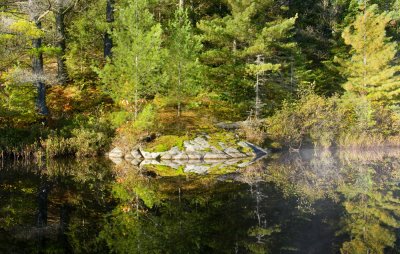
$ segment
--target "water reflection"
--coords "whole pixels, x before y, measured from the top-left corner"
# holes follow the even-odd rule
[[[96,237],[99,226],[97,220],[110,210],[111,197],[107,189],[114,177],[109,163],[104,161],[92,161],[88,160],[79,162],[69,161],[52,161],[45,163],[6,163],[0,171],[0,199],[1,203],[0,214],[0,253],[91,253],[99,247]]]
[[[150,168],[137,168],[128,163],[116,165],[101,160],[73,161],[50,161],[45,163],[5,164],[0,173],[0,253],[232,253],[400,253],[399,233],[400,223],[400,150],[372,151],[339,151],[335,152],[310,150],[289,154],[276,154],[263,161],[259,161],[245,168],[233,169],[206,175],[188,174],[178,169],[164,167]]]

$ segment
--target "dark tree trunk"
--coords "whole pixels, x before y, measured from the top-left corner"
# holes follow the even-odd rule
[[[66,35],[64,19],[65,15],[62,8],[56,12],[55,13],[56,26],[57,32],[57,46],[60,50],[59,54],[57,55],[57,59],[58,69],[57,78],[61,85],[62,84],[66,84],[68,77],[65,60],[66,46]]]
[[[108,31],[105,33],[104,42],[104,56],[105,58],[110,57],[111,59],[112,55],[112,50],[113,44],[111,36],[111,35]],[[106,19],[107,23],[112,24],[110,23],[114,22],[114,0],[107,0],[106,15]]]
[[[44,81],[43,55],[41,50],[42,44],[42,38],[33,39],[32,45],[34,52],[32,58],[32,65],[34,80],[34,84],[37,89],[37,95],[36,106],[39,114],[44,115],[48,115],[48,109],[46,103],[46,87]],[[38,29],[41,29],[41,21],[35,21],[35,24]]]
[[[61,243],[65,251],[65,253],[73,253],[73,251],[69,242],[68,236],[70,219],[70,213],[71,209],[70,205],[65,203],[66,204],[61,205],[60,210],[60,223],[59,240]]]
[[[49,185],[46,180],[47,179],[42,179],[40,185],[38,192],[38,204],[37,219],[37,223],[36,223],[38,228],[46,227],[47,225],[47,221],[48,215],[47,217],[48,205],[48,201]]]

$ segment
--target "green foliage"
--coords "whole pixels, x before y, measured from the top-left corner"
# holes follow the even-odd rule
[[[178,8],[175,12],[174,18],[170,23],[167,31],[169,34],[167,41],[168,55],[165,67],[169,79],[167,89],[167,93],[172,99],[178,107],[178,116],[181,112],[181,105],[184,99],[190,96],[195,96],[199,91],[202,78],[201,77],[201,66],[198,59],[199,53],[202,48],[201,37],[194,34],[194,31],[188,16],[188,11],[182,8]]]
[[[390,42],[390,38],[386,37],[386,28],[392,19],[392,14],[387,12],[378,14],[377,5],[373,5],[363,11],[364,13],[359,14],[354,22],[344,30],[342,36],[346,44],[351,46],[351,58],[347,59],[337,59],[342,68],[342,73],[346,76],[347,81],[344,85],[345,90],[357,96],[365,96],[370,100],[392,105],[399,103],[400,93],[400,77],[397,75],[400,70],[400,66],[394,62],[397,52],[397,42]]]
[[[20,19],[21,20],[17,20],[10,25],[9,28],[12,32],[26,36],[33,39],[35,38],[39,38],[43,36],[44,32],[36,27],[34,23],[26,20]]]
[[[347,146],[373,146],[384,145],[390,138],[399,134],[398,117],[397,113],[390,109],[379,104],[372,103],[365,98],[344,97],[340,98],[336,96],[329,98],[317,95],[313,92],[300,93],[300,97],[297,101],[284,103],[283,107],[273,116],[268,118],[266,122],[266,127],[269,137],[272,141],[279,142],[282,147],[301,147],[304,142],[310,141],[314,146],[327,148],[334,145]]]
[[[153,16],[148,9],[148,1],[125,1],[120,4],[118,8],[117,17],[112,34],[114,43],[113,54],[113,61],[109,60],[103,69],[99,73],[104,84],[104,90],[118,103],[127,103],[134,106],[135,114],[135,118],[139,112],[141,100],[146,96],[154,94],[157,89],[157,83],[162,81],[162,76],[160,76],[160,66],[162,57],[165,52],[161,48],[161,41],[162,31],[161,26],[154,21]]]
[[[217,149],[221,149],[223,150],[220,144],[220,143],[224,143],[225,145],[229,147],[229,146],[236,147],[237,145],[237,138],[236,138],[234,133],[230,132],[217,132],[209,135],[208,142],[211,145],[217,148]]]
[[[59,157],[67,155],[72,155],[78,157],[93,157],[106,152],[108,150],[113,138],[113,130],[110,126],[109,122],[104,118],[97,116],[91,116],[87,117],[83,116],[77,116],[73,122],[66,126],[58,132],[54,131],[50,133],[47,137],[41,141],[42,147],[44,148],[46,156],[50,158],[55,157]]]
[[[4,85],[0,85],[0,126],[17,127],[22,127],[34,123],[38,117],[36,113],[35,104],[36,91],[34,87],[31,83],[19,81],[19,77],[26,74],[18,68],[14,68],[5,73],[1,76],[1,80],[4,81]]]
[[[105,30],[107,29],[104,15],[99,15],[99,13],[104,13],[106,1],[85,1],[85,4],[79,12],[73,14],[74,16],[73,21],[68,28],[69,39],[67,45],[67,50],[65,58],[67,65],[69,77],[73,79],[75,82],[84,83],[91,83],[97,81],[96,73],[94,71],[95,68],[101,68],[103,61],[103,50],[104,44],[103,39]]]
[[[206,73],[214,91],[218,92],[220,100],[229,101],[231,108],[231,114],[236,109],[241,110],[240,115],[246,115],[252,105],[251,100],[254,96],[255,73],[264,72],[264,80],[263,91],[264,102],[274,106],[270,101],[278,101],[290,94],[279,85],[278,71],[287,68],[288,57],[296,47],[295,43],[289,42],[296,18],[285,19],[275,13],[270,13],[274,4],[273,1],[248,1],[242,2],[228,1],[231,11],[230,15],[222,17],[215,17],[210,20],[203,20],[197,25],[204,34],[203,42],[209,46],[201,58],[203,63],[208,66]],[[264,56],[265,63],[255,68],[254,62],[258,55]]]
[[[140,132],[149,132],[155,129],[157,123],[156,122],[156,111],[153,105],[148,103],[140,113],[135,121],[134,121],[132,126],[135,131]]]
[[[151,152],[164,152],[169,150],[174,147],[178,147],[181,150],[185,149],[184,148],[184,141],[191,139],[187,136],[179,136],[167,135],[163,135],[155,140],[147,146],[146,145],[146,150],[147,150]]]
[[[110,121],[115,128],[117,128],[121,126],[131,120],[132,120],[132,113],[124,111],[114,111],[116,112],[111,112],[109,116]]]

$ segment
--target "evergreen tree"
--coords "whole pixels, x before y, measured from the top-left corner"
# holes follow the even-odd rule
[[[254,67],[248,66],[255,62],[258,55],[262,55],[264,59],[263,71],[270,70],[275,72],[265,77],[264,91],[264,100],[269,103],[270,108],[276,102],[287,96],[290,83],[285,81],[282,74],[277,71],[285,69],[290,65],[291,56],[296,45],[290,41],[291,34],[296,18],[285,19],[280,16],[279,12],[275,10],[273,1],[257,0],[259,1],[228,1],[231,14],[224,17],[217,17],[211,20],[202,20],[199,25],[204,34],[204,42],[209,48],[202,56],[202,60],[208,67],[208,77],[213,84],[214,91],[218,93],[221,100],[225,100],[239,110],[242,116],[248,112],[254,103],[249,98],[255,98],[254,85],[256,81]]]
[[[170,24],[168,30],[170,34],[168,41],[169,56],[168,57],[168,63],[166,67],[169,78],[170,86],[168,86],[168,93],[176,103],[178,117],[181,113],[181,105],[184,99],[189,95],[194,95],[198,90],[198,84],[201,80],[198,76],[200,72],[200,65],[198,61],[199,53],[202,47],[200,36],[195,36],[188,16],[188,12],[183,7],[179,7],[175,13],[175,17]]]
[[[100,68],[104,63],[104,40],[103,42],[104,33],[107,29],[106,22],[101,14],[104,12],[106,1],[91,1],[86,1],[78,6],[77,11],[71,13],[71,20],[74,20],[69,24],[68,35],[69,35],[66,56],[66,65],[67,63],[69,77],[75,82],[84,83],[93,83],[97,82],[97,76],[92,67]]]
[[[377,14],[377,6],[374,5],[364,10],[362,14],[358,15],[354,23],[346,27],[342,35],[346,44],[351,46],[351,57],[348,59],[341,59],[337,58],[336,61],[341,65],[343,75],[348,79],[343,88],[348,92],[360,96],[365,96],[372,101],[382,102],[388,104],[395,104],[399,102],[400,96],[400,77],[398,73],[400,66],[393,64],[397,53],[397,46],[395,42],[390,42],[390,38],[386,36],[386,28],[388,24],[392,19],[392,14],[387,12]]]
[[[112,51],[113,55],[113,60],[108,62],[100,74],[103,81],[106,84],[105,89],[115,99],[117,103],[133,104],[136,119],[140,108],[139,101],[147,95],[154,94],[160,73],[160,63],[162,58],[161,41],[162,30],[160,25],[154,22],[152,14],[148,11],[148,1],[137,1],[128,1],[118,7],[117,17],[112,35],[114,46]]]

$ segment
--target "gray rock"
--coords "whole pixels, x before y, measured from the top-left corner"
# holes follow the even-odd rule
[[[134,159],[136,159],[129,153],[127,153],[124,157],[125,160],[130,161]]]
[[[201,146],[201,150],[202,150],[206,149],[210,147],[210,144],[205,139],[201,137],[198,137],[194,139],[193,142],[194,143],[198,145],[200,148]]]
[[[168,151],[161,154],[160,153],[161,160],[173,160],[176,155],[178,155],[182,153],[179,149],[178,147],[174,147],[172,148]]]
[[[202,148],[197,145],[192,143],[193,142],[188,141],[184,141],[183,145],[184,145],[186,152],[195,152],[201,149]]]
[[[124,157],[124,153],[123,152],[120,148],[117,147],[115,148],[109,153],[109,157],[112,158],[122,158]]]
[[[222,142],[218,142],[219,146],[224,150],[227,148],[226,144]]]
[[[191,173],[202,174],[206,174],[208,172],[209,168],[208,166],[202,165],[190,165],[190,164],[186,166],[184,170],[185,173]]]
[[[248,157],[248,155],[246,154],[241,153],[240,151],[235,148],[231,147],[224,149],[224,152],[233,158],[241,158]]]
[[[240,128],[241,124],[241,122],[227,123],[220,122],[222,123],[218,123],[217,122],[216,127],[223,129],[230,130],[235,130],[239,128]]]
[[[235,148],[231,147],[227,147],[229,148],[225,148],[224,152],[228,154],[231,153],[240,153],[240,151]]]
[[[245,153],[247,154],[246,155],[250,156],[254,156],[257,154],[253,151],[255,150],[246,142],[242,141],[239,141],[237,145],[242,147],[250,151]]]
[[[114,163],[118,165],[122,163],[124,160],[122,158],[114,157],[110,157],[110,160]]]
[[[213,151],[214,152],[209,152],[205,154],[203,159],[206,160],[212,160],[219,159],[219,160],[231,158],[230,156],[222,152],[218,153],[217,153]]]
[[[133,158],[138,159],[143,159],[143,156],[139,150],[140,149],[135,149],[131,151],[131,156],[132,154]]]
[[[161,165],[167,166],[174,169],[179,169],[179,168],[181,165],[173,161],[161,161]]]
[[[234,159],[231,159],[224,161],[224,164],[228,166],[234,165],[238,164],[241,160],[242,159],[237,159],[238,158]]]
[[[252,164],[251,163],[251,162],[248,161],[246,162],[247,161],[243,162],[242,163],[237,165],[237,167],[242,168],[244,168]]]
[[[172,160],[173,155],[171,155],[171,154],[167,152],[166,154],[165,152],[165,154],[161,156],[161,160]]]
[[[190,154],[188,151],[187,155],[189,160],[201,160],[203,156],[202,154],[194,152],[190,152]]]
[[[151,153],[153,152],[147,152],[140,150],[142,151],[140,151],[143,156],[146,160],[156,160],[160,158],[162,154],[162,153],[157,152]]]
[[[143,160],[140,164],[141,166],[150,165],[162,165],[159,161],[155,160],[150,160],[150,159],[148,160]]]
[[[132,165],[139,166],[141,164],[142,160],[135,159],[134,158],[131,162]]]
[[[174,160],[189,160],[189,158],[187,154],[183,152],[182,152],[179,154],[173,155],[172,158]]]

